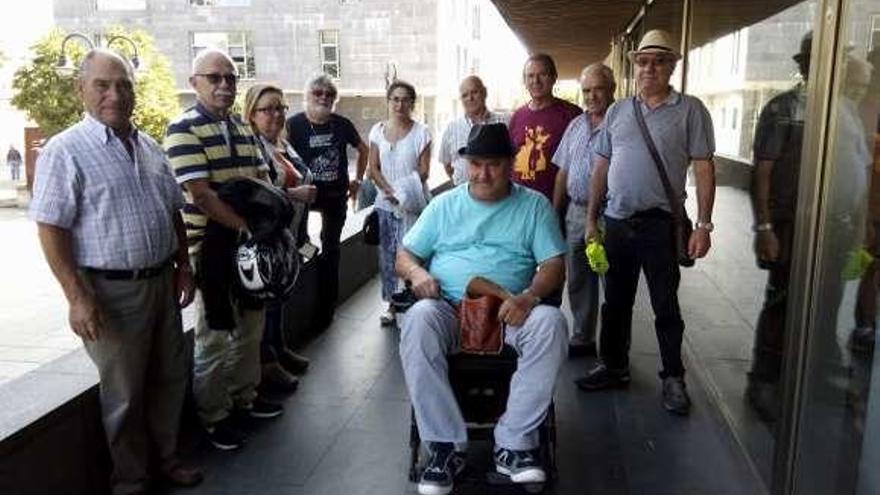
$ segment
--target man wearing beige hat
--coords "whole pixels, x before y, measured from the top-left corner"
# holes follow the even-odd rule
[[[690,399],[685,388],[681,349],[684,326],[677,297],[680,275],[673,234],[673,209],[670,199],[681,205],[686,196],[685,186],[688,167],[692,162],[696,179],[698,209],[695,228],[687,243],[688,256],[692,259],[704,257],[710,248],[711,218],[715,186],[713,157],[714,142],[711,118],[704,105],[696,98],[678,93],[668,84],[680,56],[666,31],[654,30],[645,34],[636,50],[630,52],[629,57],[634,66],[638,92],[635,97],[617,102],[607,110],[604,127],[597,143],[592,175],[585,238],[597,237],[599,205],[606,199],[604,244],[610,267],[606,275],[605,300],[602,310],[600,362],[576,383],[583,390],[595,390],[628,385],[630,378],[628,363],[633,308],[640,271],[644,270],[655,315],[655,326],[661,354],[662,404],[669,412],[685,415],[690,411]],[[667,195],[663,182],[667,182],[672,195]]]

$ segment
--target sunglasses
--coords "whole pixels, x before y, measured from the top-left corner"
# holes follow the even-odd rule
[[[237,84],[238,76],[235,74],[229,74],[207,73],[202,74],[194,74],[195,76],[199,76],[203,77],[211,84],[215,85],[219,84],[221,80],[226,82],[230,86]]]
[[[648,58],[646,57],[637,57],[634,61],[635,65],[639,67],[644,68],[650,66],[658,67],[671,64],[675,60],[667,57]]]
[[[255,111],[267,114],[277,113],[286,114],[289,108],[287,105],[274,105],[276,106],[271,106],[256,108]]]
[[[316,97],[323,97],[334,98],[337,94],[333,91],[320,89],[316,89],[311,91],[311,94]]]

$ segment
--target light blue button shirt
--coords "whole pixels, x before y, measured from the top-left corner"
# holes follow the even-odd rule
[[[588,114],[582,114],[570,122],[554,155],[552,161],[562,170],[567,170],[567,194],[575,203],[584,204],[589,200],[589,184],[592,168],[592,162],[595,157],[594,148],[601,126],[593,127]]]

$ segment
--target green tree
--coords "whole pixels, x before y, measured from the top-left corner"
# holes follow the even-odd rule
[[[46,136],[51,136],[80,120],[83,112],[83,107],[76,93],[75,74],[59,74],[55,67],[60,55],[62,41],[67,34],[56,28],[39,40],[32,48],[35,56],[31,63],[20,68],[13,77],[13,105],[27,114],[42,130]],[[138,127],[156,139],[161,140],[168,122],[180,111],[173,77],[167,58],[156,50],[152,36],[142,31],[127,31],[120,27],[112,27],[104,33],[104,41],[120,35],[130,38],[137,46],[141,69],[135,75],[135,89],[137,102],[132,119]],[[67,43],[65,56],[77,67],[87,51],[81,44],[73,40]],[[132,48],[126,40],[116,39],[109,48],[128,58],[133,55]]]

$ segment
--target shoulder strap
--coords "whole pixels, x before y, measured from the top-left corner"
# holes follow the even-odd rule
[[[676,196],[667,174],[661,157],[650,134],[649,130],[646,124],[638,99],[634,96],[631,100],[633,111],[646,145],[652,157],[655,164],[672,211],[672,215],[676,220],[681,216],[681,206],[680,201]]]

